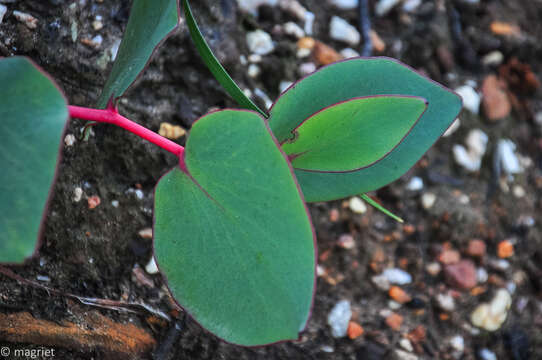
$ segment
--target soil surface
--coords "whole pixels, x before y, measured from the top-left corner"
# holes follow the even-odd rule
[[[55,334],[28,336],[34,323],[17,339],[32,339],[22,343],[0,331],[0,345],[13,349],[53,349],[57,359],[150,358],[153,348],[159,348],[163,359],[491,359],[491,352],[499,359],[542,359],[542,96],[537,83],[542,71],[542,2],[531,0],[506,1],[426,0],[409,12],[400,4],[381,17],[374,15],[375,1],[370,1],[372,27],[387,47],[373,53],[397,58],[454,90],[466,84],[485,93],[481,112],[462,110],[459,129],[441,140],[402,178],[372,195],[406,221],[402,225],[369,207],[362,214],[351,211],[349,200],[309,205],[318,237],[320,271],[312,318],[299,341],[252,349],[225,344],[188,319],[178,340],[171,336],[173,323],[138,308],[133,312],[99,308],[84,304],[66,294],[144,304],[171,316],[176,315],[160,274],[149,275],[143,270],[151,257],[151,240],[139,232],[152,226],[153,189],[161,175],[177,164],[175,157],[116,127],[96,125],[90,138],[65,147],[39,257],[22,266],[9,268],[21,277],[61,291],[63,295],[3,277],[0,283],[0,323],[32,318],[46,329],[78,324],[90,332],[106,331],[103,339],[71,341],[57,329]],[[0,26],[0,56],[28,55],[54,77],[73,105],[93,106],[111,66],[111,50],[120,40],[129,15],[130,1],[64,0],[1,1],[8,9]],[[258,17],[239,11],[235,0],[194,1],[193,9],[207,39],[222,63],[242,88],[263,90],[273,100],[279,95],[279,83],[301,78],[300,64],[318,61],[297,57],[296,39],[275,27],[290,21],[303,25],[297,18],[278,7],[260,6]],[[156,53],[149,67],[120,102],[120,113],[156,131],[163,121],[188,128],[200,116],[214,108],[236,107],[199,60],[184,24]],[[335,14],[357,25],[358,10],[339,10],[328,1],[300,0],[301,4],[315,14],[314,37],[338,51],[349,46],[329,37],[330,18]],[[471,314],[480,304],[491,301],[499,289],[507,289],[513,300],[505,322],[493,332],[472,325]],[[489,139],[480,171],[469,172],[455,161],[452,147],[464,143],[472,129],[481,129]],[[239,56],[250,56],[245,37],[246,32],[259,28],[272,34],[276,49],[260,61],[261,74],[252,79]],[[353,314],[351,320],[361,325],[365,333],[354,339],[333,337],[326,318],[335,304],[341,300],[349,300]],[[400,268],[412,275],[412,282],[399,286],[413,299],[401,306],[372,278],[387,268]],[[523,170],[509,178],[496,163],[500,139],[510,139],[515,145]],[[454,279],[452,266],[462,260],[477,267],[476,287],[461,288],[465,273]],[[107,337],[121,335],[131,325],[148,346],[143,348],[125,339],[126,348],[108,344]],[[498,75],[505,96],[495,103],[489,103],[491,88],[481,86],[490,74]],[[37,29],[29,29],[12,15],[15,9],[37,17]],[[492,109],[509,101],[512,112],[491,120]],[[79,136],[83,121],[70,121],[67,133]],[[478,255],[468,245],[477,238],[486,246]],[[86,43],[100,33],[104,41],[95,48]],[[98,195],[101,204],[90,210],[87,198]],[[412,190],[411,179],[419,177],[424,187]],[[103,29],[95,30],[91,22],[102,16]],[[453,299],[453,309],[442,304],[442,296]],[[84,190],[80,201],[73,200],[76,187]],[[353,236],[352,247],[338,240]],[[96,324],[107,324],[105,331]],[[51,359],[43,354],[35,358]]]

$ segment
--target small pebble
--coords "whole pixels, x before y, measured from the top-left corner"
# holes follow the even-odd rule
[[[526,193],[525,189],[519,185],[515,185],[512,190],[513,195],[517,198],[521,198],[525,197]]]
[[[145,228],[141,230],[138,233],[139,236],[144,239],[152,239],[153,235],[153,231],[152,228]]]
[[[410,191],[418,191],[423,189],[424,185],[423,180],[419,177],[413,177],[406,186],[406,189]]]
[[[452,249],[445,249],[439,254],[438,258],[439,262],[445,265],[454,264],[460,261],[461,257],[460,253],[456,250]]]
[[[481,360],[498,360],[498,359],[495,353],[486,348],[482,348],[478,353],[479,356]]]
[[[341,248],[347,249],[349,250],[354,248],[355,246],[355,241],[352,235],[348,234],[344,234],[340,236],[337,243]]]
[[[483,157],[486,151],[487,145],[489,139],[487,135],[479,129],[472,129],[467,136],[465,142],[468,149],[467,151],[462,145],[453,145],[453,153],[455,161],[464,168],[472,172],[480,170]]]
[[[455,310],[455,301],[453,297],[449,294],[445,294],[439,293],[441,294],[437,294],[436,299],[438,305],[441,309],[445,311],[452,312]]]
[[[413,352],[414,350],[412,344],[409,339],[403,338],[399,341],[399,345],[405,350],[409,352]]]
[[[508,258],[514,255],[514,246],[511,241],[507,240],[505,240],[498,243],[497,253],[498,257],[504,259],[504,258]]]
[[[417,356],[412,353],[407,352],[403,350],[397,349],[396,348],[395,353],[397,359],[402,360],[417,360],[419,359],[418,356]]]
[[[335,305],[331,311],[328,316],[327,321],[331,328],[333,337],[338,338],[346,336],[349,322],[352,315],[350,304],[349,300],[341,300]]]
[[[378,275],[376,275],[372,277],[371,276],[371,280],[380,290],[387,291],[388,291],[390,287],[390,283],[386,276],[385,276],[382,274]]]
[[[408,13],[413,12],[421,5],[422,1],[423,0],[405,0],[402,7],[403,11],[404,11]]]
[[[354,46],[359,44],[361,37],[357,29],[345,20],[337,16],[332,16],[330,24],[330,37],[335,40],[342,41]]]
[[[399,331],[403,322],[403,318],[401,315],[392,312],[389,316],[386,317],[385,321],[388,326],[393,330],[395,331]]]
[[[166,137],[166,138],[174,140],[178,139],[186,134],[186,130],[180,126],[171,124],[166,122],[162,122],[159,129],[158,133],[162,136]]]
[[[346,59],[350,58],[359,57],[360,55],[358,52],[351,48],[346,48],[342,50],[341,49],[340,54],[341,56]]]
[[[389,290],[388,294],[393,300],[401,304],[404,304],[412,300],[411,296],[404,291],[404,290],[397,286],[392,286]]]
[[[273,103],[267,94],[259,88],[255,88],[254,90],[254,94],[259,97],[263,100],[267,109],[269,109],[272,105]]]
[[[305,35],[305,31],[295,23],[293,22],[287,22],[282,27],[285,34],[295,37],[299,39],[304,37]]]
[[[504,172],[509,175],[516,174],[523,172],[523,170],[521,166],[518,158],[515,153],[516,145],[510,140],[506,139],[502,139],[498,141],[497,148],[497,160],[500,164]]]
[[[335,6],[339,9],[344,10],[349,10],[357,8],[359,0],[330,0],[330,3]]]
[[[281,9],[298,18],[299,20],[306,21],[307,15],[308,12],[306,8],[301,5],[297,0],[278,0],[278,4]]]
[[[402,1],[400,0],[379,0],[375,7],[375,11],[376,15],[380,17],[384,16],[394,7]]]
[[[460,119],[458,118],[456,118],[449,128],[446,131],[443,135],[443,137],[448,137],[450,136],[460,127],[461,123]]]
[[[397,310],[401,308],[402,306],[403,305],[395,301],[391,300],[389,301],[388,302],[388,307],[392,310]]]
[[[427,192],[422,195],[421,201],[423,208],[427,210],[431,208],[435,203],[437,198],[435,194]]]
[[[484,283],[488,280],[489,276],[489,275],[486,269],[482,267],[481,267],[477,269],[477,275],[476,273],[478,283]]]
[[[17,10],[15,10],[14,12],[13,10],[13,14],[17,20],[25,24],[28,28],[33,30],[33,29],[37,29],[38,19],[27,13],[22,12]]]
[[[426,271],[432,276],[436,276],[440,273],[441,269],[441,265],[437,262],[432,262],[426,265]]]
[[[100,205],[101,201],[101,200],[99,196],[92,196],[87,199],[89,209],[93,209]]]
[[[367,211],[367,207],[365,203],[361,198],[357,197],[351,197],[349,201],[349,207],[351,211],[358,214],[362,214],[366,212]]]
[[[355,339],[359,337],[364,333],[364,329],[361,325],[354,321],[350,321],[348,325],[347,334],[350,339]]]
[[[294,82],[288,81],[281,81],[279,85],[279,93],[282,93],[288,89],[293,83]]]
[[[39,281],[48,282],[52,281],[51,280],[49,276],[41,275],[37,275],[36,278]]]
[[[81,43],[89,47],[94,48],[96,49],[100,47],[103,41],[103,37],[101,35],[97,35],[91,39],[86,38],[82,39],[81,38]]]
[[[95,31],[98,31],[102,29],[103,27],[102,17],[101,15],[97,15],[92,23],[92,26]]]
[[[504,55],[500,51],[496,50],[485,55],[482,59],[482,64],[486,65],[487,66],[496,66],[501,65],[504,59]]]
[[[496,75],[492,74],[484,78],[482,85],[482,106],[484,114],[490,122],[495,122],[506,117],[511,113],[512,105],[507,94],[506,85],[504,81],[498,79]]]
[[[401,269],[397,268],[388,268],[390,269],[385,269],[382,274],[388,281],[390,284],[404,285],[408,284],[412,282],[412,276],[407,272]]]
[[[274,45],[270,35],[266,32],[261,30],[255,30],[257,31],[247,32],[246,39],[249,50],[253,53],[260,55],[265,55],[271,53],[274,49]]]
[[[119,204],[119,201],[115,200],[114,199],[111,203],[111,204],[114,208],[118,208]]]
[[[332,353],[334,352],[334,348],[332,346],[326,345],[322,345],[320,349],[322,349],[320,350],[326,353]]]
[[[446,280],[451,286],[457,287],[461,289],[470,289],[476,285],[477,281],[476,273],[476,269],[472,261],[468,260],[463,260],[455,264],[447,265],[444,269]]]
[[[248,58],[248,62],[253,63],[260,63],[262,60],[262,56],[258,54],[250,54]],[[245,60],[245,64],[246,66],[246,62]]]
[[[78,202],[82,199],[83,193],[83,189],[79,187],[77,187],[74,189],[74,193],[73,200],[74,202]]]
[[[306,63],[302,63],[299,67],[299,72],[301,76],[305,76],[312,73],[317,70],[317,69],[316,65],[312,62],[308,62]]]
[[[261,74],[261,70],[259,66],[255,64],[250,64],[247,71],[248,75],[252,78],[256,78],[257,77]]]
[[[492,259],[489,263],[493,268],[498,270],[503,271],[507,270],[510,266],[510,264],[507,260],[503,259]]]
[[[277,0],[237,0],[237,2],[239,9],[243,11],[251,14],[256,16],[258,13],[257,11],[259,7],[263,5],[267,5],[271,7],[273,7],[277,5]]]
[[[474,90],[474,88],[468,85],[464,85],[454,90],[459,95],[460,95],[463,100],[463,107],[475,114],[478,114],[481,101],[480,95]]]
[[[155,260],[154,255],[149,261],[145,267],[145,271],[149,274],[154,275],[152,274],[157,274],[159,271],[158,267]]]
[[[507,314],[512,303],[512,299],[508,291],[504,289],[499,289],[491,302],[478,305],[471,315],[471,322],[477,327],[490,331],[495,331],[499,329],[507,318]]]
[[[452,349],[461,354],[464,352],[465,346],[463,337],[459,335],[455,335],[457,336],[452,337],[449,342],[452,348]]]
[[[140,200],[142,200],[144,198],[144,194],[142,190],[138,189],[136,189],[135,192],[136,197]]]
[[[7,7],[4,5],[0,4],[0,24],[2,23],[4,16],[7,11]]]
[[[484,241],[479,239],[474,239],[470,240],[466,251],[469,256],[481,258],[485,256],[486,252],[486,245]]]

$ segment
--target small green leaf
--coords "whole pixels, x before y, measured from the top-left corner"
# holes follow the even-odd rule
[[[455,119],[461,108],[461,100],[456,94],[419,74],[395,60],[386,58],[357,58],[336,63],[323,68],[291,86],[276,102],[271,110],[269,124],[274,134],[281,143],[287,140],[293,131],[302,121],[323,108],[357,97],[381,95],[405,95],[421,97],[427,100],[428,106],[427,110],[401,143],[389,154],[371,166],[355,171],[339,173],[327,172],[319,172],[296,169],[295,173],[307,201],[311,202],[332,200],[370,191],[380,188],[395,180],[412,167],[443,133]]]
[[[297,169],[321,171],[350,171],[369,166],[385,156],[403,139],[425,110],[426,106],[425,100],[417,97],[392,96],[371,97],[355,98],[326,108],[314,114],[304,121],[294,130],[295,138],[283,144],[283,149],[292,159],[292,166]]]
[[[5,85],[0,86],[0,133],[2,137],[0,144],[0,165],[2,169],[0,173],[0,263],[19,263],[33,254],[39,235],[44,212],[54,178],[58,155],[64,129],[68,116],[67,103],[61,92],[50,79],[27,59],[22,57],[0,59],[0,83]]]
[[[205,40],[196,22],[191,10],[188,0],[183,0],[184,13],[191,36],[196,48],[202,59],[215,78],[224,88],[231,97],[243,108],[259,112],[262,116],[267,117],[268,115],[253,103],[244,93],[233,80],[215,56]]]
[[[154,249],[156,258],[162,272],[167,278],[170,290],[181,306],[202,326],[230,343],[248,346],[264,345],[283,340],[296,340],[308,320],[314,288],[315,264],[314,235],[304,202],[288,163],[262,118],[253,112],[226,110],[207,115],[194,123],[188,138],[185,153],[185,161],[189,175],[177,168],[165,175],[157,185],[155,199]]]
[[[104,108],[110,99],[115,99],[123,95],[128,88],[143,70],[150,59],[156,47],[175,30],[179,22],[178,0],[134,0],[131,7],[129,20],[113,66],[97,104],[98,108]]]
[[[404,220],[390,211],[385,208],[380,204],[374,200],[369,196],[365,194],[362,194],[361,197],[362,199],[386,215],[399,222],[399,223],[403,223],[405,221]]]

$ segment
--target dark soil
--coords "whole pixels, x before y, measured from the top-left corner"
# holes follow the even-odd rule
[[[313,204],[309,207],[317,231],[320,263],[329,275],[319,277],[312,318],[300,341],[250,349],[226,344],[188,320],[180,339],[168,352],[166,359],[394,359],[402,337],[421,324],[427,330],[427,339],[416,348],[418,359],[475,359],[480,348],[489,348],[501,359],[542,359],[542,156],[542,126],[535,121],[535,114],[542,109],[541,93],[510,90],[518,97],[512,115],[495,123],[463,110],[460,129],[437,143],[407,175],[375,193],[385,206],[405,219],[406,227],[371,209],[361,215],[353,213],[342,201]],[[176,164],[176,158],[122,130],[111,126],[95,126],[91,138],[65,147],[39,257],[24,266],[11,268],[19,275],[34,282],[39,274],[50,279],[45,286],[81,296],[144,303],[170,314],[173,309],[160,275],[149,276],[154,286],[143,285],[134,275],[134,267],[145,267],[151,256],[151,240],[140,237],[137,232],[152,225],[153,189],[161,175]],[[399,59],[453,89],[472,79],[480,85],[486,74],[497,73],[497,68],[483,65],[481,57],[497,49],[504,55],[504,64],[513,57],[530,66],[537,78],[542,70],[542,2],[530,0],[480,2],[432,0],[423,2],[414,13],[407,14],[398,7],[382,18],[372,17],[372,26],[388,45],[384,54]],[[28,55],[54,77],[73,104],[91,106],[96,101],[111,64],[102,58],[121,36],[129,14],[130,1],[22,0],[7,4],[9,10],[0,26],[0,56]],[[184,26],[157,51],[149,67],[120,102],[120,113],[155,131],[163,121],[187,127],[212,108],[236,107],[200,61]],[[261,88],[273,99],[278,96],[279,81],[299,79],[298,65],[305,60],[297,59],[295,40],[285,35],[273,35],[278,50],[264,57],[261,77],[251,79],[238,57],[249,54],[245,40],[246,31],[259,27],[271,33],[274,25],[295,19],[277,8],[260,12],[260,20],[239,12],[235,0],[209,1],[194,2],[194,11],[213,50],[242,88]],[[456,309],[445,320],[435,301],[435,294],[449,290],[442,273],[431,277],[424,268],[435,260],[444,245],[463,251],[471,239],[482,238],[487,245],[487,256],[477,263],[491,275],[481,294],[456,291]],[[78,323],[92,307],[3,277],[0,283],[0,313],[28,311],[36,318]],[[416,298],[414,306],[404,306],[395,311],[405,318],[400,331],[391,330],[379,313],[388,307],[389,295],[372,284],[374,254],[383,251],[386,257],[381,267],[402,267],[412,275],[415,281],[403,288]],[[513,179],[527,194],[519,198],[503,190],[492,166],[494,147],[503,136],[515,142],[521,155],[531,158],[532,165]],[[478,303],[491,299],[496,289],[515,281],[516,287],[507,320],[499,331],[473,334],[469,316]],[[454,163],[451,147],[463,142],[469,130],[480,127],[490,138],[480,173],[467,173]],[[362,325],[366,333],[355,340],[333,338],[326,318],[333,305],[344,298],[352,302],[354,320]],[[347,46],[329,39],[329,19],[335,14],[357,24],[356,10],[340,11],[323,1],[299,0],[316,15],[314,37],[339,50]],[[99,310],[118,323],[131,322],[149,331],[159,343],[165,339],[170,323],[149,324],[149,315]],[[491,267],[499,241],[513,239],[516,247],[507,270]],[[109,356],[101,350],[57,348],[56,359],[101,359]],[[500,36],[489,30],[493,20],[519,25],[522,36]],[[26,11],[39,19],[38,29],[30,30],[11,16],[12,10]],[[340,234],[352,233],[357,245],[349,251],[336,245]],[[459,335],[465,339],[465,351],[456,355],[450,347],[449,338]],[[423,178],[426,187],[420,191],[408,191],[405,186],[414,175]],[[425,191],[438,195],[435,205],[426,211],[419,201]],[[97,50],[80,43],[100,33],[104,40]],[[96,15],[103,16],[104,29],[95,32],[90,25]],[[67,133],[79,135],[83,122],[71,121]],[[101,204],[90,211],[85,197],[100,196]],[[85,190],[80,203],[73,200],[75,187]],[[77,40],[72,41],[73,22],[77,22]],[[29,344],[6,344],[0,338],[0,346],[33,346]],[[330,212],[339,211],[338,220],[332,221]],[[135,190],[142,190],[143,198],[137,198]],[[467,194],[468,205],[459,200]],[[534,226],[524,219],[534,219]]]

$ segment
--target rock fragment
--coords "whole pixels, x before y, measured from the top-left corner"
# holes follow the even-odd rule
[[[341,300],[334,306],[329,314],[327,319],[328,323],[331,328],[332,332],[332,336],[336,338],[340,338],[346,336],[348,327],[352,314],[349,300]]]
[[[504,289],[499,289],[490,303],[485,303],[481,304],[475,309],[471,315],[471,323],[477,327],[482,328],[488,331],[495,331],[499,329],[507,318],[507,314],[512,303],[512,299],[508,291]]]

